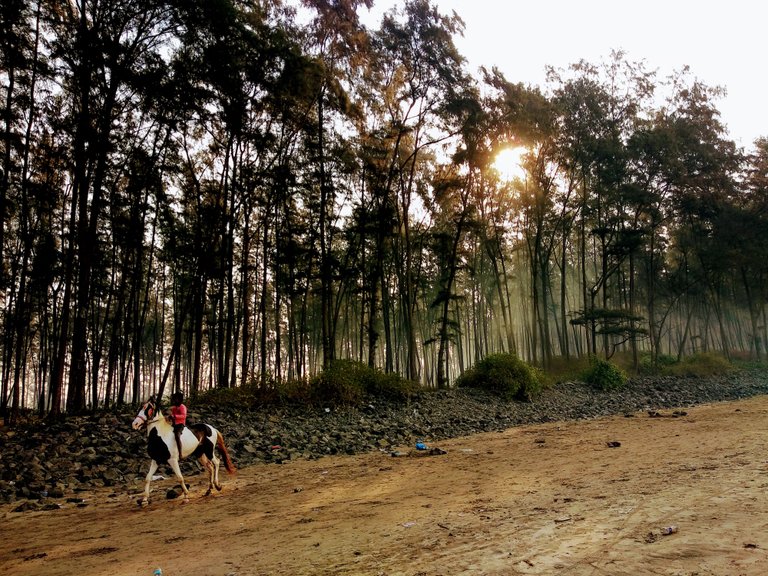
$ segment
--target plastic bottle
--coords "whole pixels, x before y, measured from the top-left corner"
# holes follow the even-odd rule
[[[154,569],[153,576],[162,576],[162,569],[160,568]]]

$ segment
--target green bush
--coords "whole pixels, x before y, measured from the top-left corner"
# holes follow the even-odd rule
[[[198,406],[204,406],[210,408],[250,408],[256,404],[259,392],[256,386],[250,384],[244,387],[226,388],[213,388],[200,393],[192,399],[187,401],[187,405]]]
[[[487,356],[471,368],[465,371],[458,379],[456,385],[460,387],[484,389],[499,394],[506,399],[529,400],[539,394],[542,388],[542,378],[539,371],[526,363],[513,354],[502,353]]]
[[[639,362],[638,371],[640,374],[651,375],[658,374],[664,372],[668,367],[673,366],[678,363],[677,358],[673,356],[664,354],[659,354],[654,360],[654,356],[649,352],[642,352],[639,357]]]
[[[572,357],[568,358],[561,356],[555,356],[547,364],[542,373],[544,387],[554,385],[558,383],[571,381],[581,379],[583,374],[587,369],[589,365],[589,357]]]
[[[271,398],[265,398],[266,403],[279,403],[284,404],[307,403],[311,400],[311,390],[309,380],[300,378],[296,378],[279,383],[273,387]]]
[[[360,404],[366,396],[371,396],[395,400],[405,400],[414,394],[418,389],[417,384],[397,374],[392,373],[386,374],[362,363],[348,360],[337,360],[310,381],[310,396],[315,403],[350,405]]]
[[[295,379],[279,382],[269,378],[264,382],[252,381],[244,386],[232,388],[215,388],[200,393],[188,403],[191,405],[212,408],[236,408],[244,409],[264,406],[297,403],[305,403],[309,401],[309,381],[302,379]]]
[[[735,368],[725,357],[717,353],[709,352],[707,353],[700,353],[686,357],[680,362],[664,368],[663,373],[667,375],[691,377],[704,377],[728,373]]]
[[[627,374],[611,362],[593,356],[590,360],[590,366],[584,375],[585,382],[600,390],[607,391],[619,389],[625,385],[628,379]]]
[[[418,392],[419,388],[418,384],[396,373],[386,373],[368,368],[368,372],[365,377],[364,386],[367,394],[383,399],[403,401],[408,399]]]
[[[295,379],[284,381],[276,381],[270,378],[265,383],[254,382],[242,387],[213,389],[200,393],[191,404],[210,408],[245,409],[260,406],[295,404],[353,405],[361,404],[367,396],[371,396],[396,401],[406,400],[419,391],[419,385],[397,374],[386,374],[361,363],[347,360],[337,360],[332,363],[331,367],[318,374],[310,380],[302,379]]]
[[[353,405],[361,402],[364,395],[364,376],[366,367],[360,363],[344,360],[337,360],[310,380],[310,397],[315,402],[329,404]]]

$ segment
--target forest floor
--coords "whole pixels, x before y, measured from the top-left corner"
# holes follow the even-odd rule
[[[192,498],[188,504],[164,498],[173,481],[164,479],[153,484],[153,500],[147,508],[137,506],[137,494],[103,488],[82,495],[86,502],[65,504],[60,510],[17,513],[10,504],[1,507],[0,565],[4,576],[36,575],[87,576],[150,576],[158,566],[165,576],[344,575],[512,575],[516,574],[579,575],[763,575],[768,573],[768,396],[702,405],[690,408],[524,426],[443,441],[429,447],[446,451],[436,456],[402,447],[402,457],[383,452],[243,467],[236,476],[223,475],[224,491],[205,498],[203,475],[191,478]]]

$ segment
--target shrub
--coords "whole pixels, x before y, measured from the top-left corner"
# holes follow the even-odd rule
[[[362,400],[364,393],[364,375],[367,367],[360,363],[346,360],[336,360],[327,368],[311,379],[310,384],[310,395],[312,400],[319,403],[335,404],[359,404]]]
[[[337,360],[332,363],[331,367],[318,374],[310,380],[302,379],[295,379],[284,381],[276,381],[270,378],[265,383],[253,382],[243,387],[211,389],[201,393],[194,399],[193,404],[210,408],[252,408],[258,406],[288,404],[298,404],[353,405],[360,404],[367,395],[396,401],[408,399],[420,390],[418,384],[397,374],[386,374],[361,363],[347,360]]]
[[[460,387],[484,389],[499,394],[506,399],[529,400],[536,396],[542,389],[542,377],[538,370],[523,361],[513,354],[502,353],[487,356],[471,368],[465,371],[458,379],[456,385]]]
[[[584,375],[585,382],[600,390],[607,391],[619,389],[625,385],[628,379],[627,374],[611,362],[593,356],[590,360],[590,367]]]
[[[663,373],[667,375],[693,377],[703,377],[724,374],[734,370],[734,366],[722,355],[715,353],[710,352],[706,353],[700,353],[686,357],[680,362],[664,368]]]
[[[360,404],[366,395],[384,398],[391,400],[405,400],[417,392],[419,385],[395,373],[386,374],[362,363],[348,360],[336,360],[329,367],[313,378],[310,384],[310,394],[313,401],[318,403],[352,405]]]
[[[258,392],[256,386],[250,384],[244,387],[226,388],[213,388],[200,393],[187,402],[188,404],[196,406],[203,406],[214,409],[223,408],[249,408],[256,404]]]
[[[654,356],[649,352],[641,352],[639,359],[639,363],[638,370],[640,374],[652,375],[664,372],[669,367],[678,363],[677,358],[673,356],[664,354],[659,354],[654,360]]]
[[[367,394],[384,399],[402,401],[408,399],[418,392],[419,388],[418,384],[396,373],[386,373],[368,368],[368,372],[365,376],[364,387]]]
[[[558,356],[552,358],[542,373],[543,382],[545,386],[575,380],[581,379],[584,372],[589,368],[589,357],[574,357],[567,358],[562,356]]]
[[[273,389],[271,398],[264,403],[279,403],[284,404],[307,403],[311,400],[311,393],[310,382],[306,379],[297,378],[278,383]]]
[[[189,404],[196,406],[203,406],[214,409],[245,408],[253,408],[259,406],[307,402],[309,398],[309,382],[302,379],[296,379],[279,382],[269,378],[263,384],[257,380],[252,381],[244,386],[229,388],[215,388],[199,393]]]

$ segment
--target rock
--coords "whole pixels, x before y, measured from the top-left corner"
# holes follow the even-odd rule
[[[41,509],[40,505],[34,502],[30,501],[24,501],[20,505],[13,509],[13,512],[19,512],[36,511]]]

